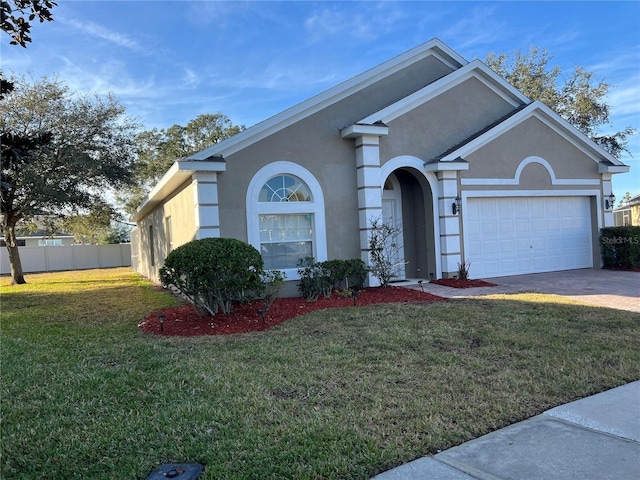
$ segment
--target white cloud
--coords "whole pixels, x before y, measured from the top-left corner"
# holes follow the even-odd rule
[[[115,45],[125,48],[138,53],[148,53],[147,47],[139,44],[136,40],[125,34],[111,30],[107,28],[92,22],[82,22],[72,19],[66,19],[63,17],[60,22],[70,26],[89,36],[103,40]]]
[[[620,86],[611,88],[607,97],[607,102],[611,108],[611,113],[617,116],[625,116],[630,115],[636,117],[636,120],[640,119],[640,78],[634,78],[626,82]]]
[[[342,8],[344,5],[333,5],[315,11],[304,20],[304,27],[311,36],[312,41],[320,41],[328,37],[333,37],[337,35],[344,35],[360,39],[373,40],[391,31],[399,22],[408,16],[406,12],[399,8],[392,2],[384,2],[374,3],[366,3],[366,9],[359,4],[355,13],[352,5],[346,4],[348,9]]]
[[[508,26],[502,21],[497,20],[497,16],[495,13],[495,7],[472,8],[467,15],[462,15],[460,19],[452,23],[450,27],[446,28],[442,31],[442,36],[447,39],[455,39],[455,45],[458,50],[464,50],[494,43],[509,30]]]

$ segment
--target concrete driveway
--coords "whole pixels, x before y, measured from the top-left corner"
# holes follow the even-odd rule
[[[621,271],[598,269],[581,269],[495,278],[486,280],[497,285],[496,287],[484,287],[464,289],[456,289],[423,282],[424,290],[434,294],[449,298],[465,298],[502,293],[515,293],[526,292],[555,294],[572,298],[581,302],[601,306],[640,313],[640,272]],[[416,283],[412,282],[411,288],[420,289]]]

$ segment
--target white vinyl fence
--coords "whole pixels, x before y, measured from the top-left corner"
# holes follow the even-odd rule
[[[131,244],[111,244],[109,245],[84,245],[60,246],[19,247],[20,257],[24,273],[60,271],[127,266],[131,266]],[[10,266],[6,247],[1,247],[0,252],[0,275],[10,274]]]

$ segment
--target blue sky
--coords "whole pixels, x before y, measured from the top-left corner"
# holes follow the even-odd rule
[[[549,51],[553,56],[552,64],[561,66],[567,74],[579,64],[612,85],[608,98],[612,123],[608,131],[618,131],[627,126],[640,127],[640,1],[543,2],[405,1],[330,2],[314,1],[257,2],[179,1],[80,1],[58,0],[59,6],[53,9],[54,23],[34,24],[28,49],[8,45],[7,35],[2,35],[1,64],[5,73],[57,76],[74,91],[115,94],[127,108],[128,114],[139,119],[146,129],[186,123],[200,114],[222,112],[237,124],[252,125],[426,41],[436,36],[468,60],[484,59],[488,53],[527,51],[533,45]],[[628,174],[614,176],[614,190],[619,200],[626,191],[640,195],[640,134],[630,140],[631,155],[620,158],[633,168]]]

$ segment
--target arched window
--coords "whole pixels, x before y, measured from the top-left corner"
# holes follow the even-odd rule
[[[297,265],[299,260],[311,256],[320,261],[326,260],[326,240],[323,196],[321,186],[309,171],[292,162],[275,162],[260,169],[253,178],[247,192],[247,221],[249,242],[262,253],[266,269],[276,269],[284,271],[289,279],[297,279]]]
[[[265,202],[303,201],[308,202],[312,200],[307,185],[299,179],[290,175],[278,175],[273,177],[264,184],[260,192],[258,202]]]

